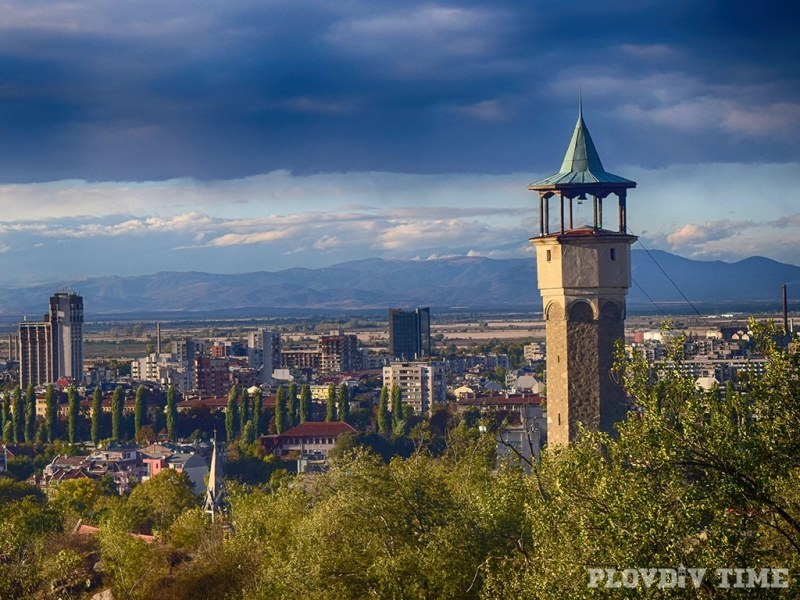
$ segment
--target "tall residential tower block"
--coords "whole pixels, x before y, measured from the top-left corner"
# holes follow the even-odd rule
[[[612,432],[614,423],[624,418],[628,407],[625,392],[612,375],[615,342],[623,340],[627,290],[631,283],[630,247],[637,238],[627,232],[626,198],[628,189],[635,187],[636,183],[605,171],[580,111],[577,122],[560,171],[529,186],[539,197],[539,236],[531,239],[537,254],[538,285],[542,296],[546,324],[547,410],[548,443],[558,445],[568,444],[576,438],[579,422],[590,428]],[[574,221],[576,203],[591,203],[594,223],[576,227]],[[612,196],[616,198],[616,222],[613,229],[607,227],[604,218],[604,202]],[[556,205],[557,213],[551,216],[551,204]]]

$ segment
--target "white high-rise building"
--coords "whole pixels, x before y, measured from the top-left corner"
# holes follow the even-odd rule
[[[403,401],[406,407],[411,407],[416,414],[429,414],[436,405],[446,403],[446,387],[444,377],[444,367],[442,363],[434,362],[404,362],[396,361],[387,366],[383,367],[383,385],[391,390],[392,386],[396,386],[400,388]]]

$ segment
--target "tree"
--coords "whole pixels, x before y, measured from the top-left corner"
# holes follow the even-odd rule
[[[404,409],[401,388],[397,385],[393,385],[391,388],[391,414],[393,427],[396,427],[398,423],[404,420]]]
[[[263,396],[260,388],[253,393],[253,416],[252,421],[253,425],[254,435],[256,437],[260,436],[263,432]]]
[[[338,412],[340,421],[347,421],[350,413],[350,408],[349,387],[344,382],[339,386],[338,401]]]
[[[70,443],[73,444],[78,441],[78,421],[80,409],[80,399],[74,386],[70,386],[67,391],[68,405],[68,438]]]
[[[312,396],[310,387],[308,384],[304,384],[301,389],[300,399],[299,414],[300,424],[310,420],[311,420],[312,406]]]
[[[275,400],[275,430],[277,434],[281,434],[287,427],[287,411],[285,394],[283,385],[280,385],[276,393]]]
[[[226,408],[225,421],[227,440],[230,444],[236,437],[237,429],[239,422],[238,413],[237,392],[235,386],[229,391],[227,407]]]
[[[45,396],[45,410],[44,431],[43,436],[47,442],[52,442],[58,437],[58,416],[57,395],[52,384],[46,387]]]
[[[6,424],[11,422],[11,392],[7,389],[2,397],[4,403],[0,407],[0,435],[2,435],[4,441],[10,443],[12,440],[6,437]],[[10,430],[13,432],[13,425]]]
[[[94,390],[92,398],[91,409],[91,440],[96,447],[98,443],[103,436],[101,429],[102,404],[103,394],[101,386],[97,385]]]
[[[326,417],[326,422],[336,421],[336,388],[334,384],[329,384],[327,394]]]
[[[145,531],[165,531],[183,511],[195,506],[199,503],[199,498],[192,492],[192,485],[186,473],[177,471],[173,469],[165,469],[147,481],[137,486],[132,490],[128,502],[128,506],[135,518],[135,526],[139,529]]]
[[[251,419],[251,411],[249,395],[246,389],[244,387],[241,392],[240,401],[240,434],[243,432],[246,425]]]
[[[177,416],[176,395],[174,387],[170,385],[167,391],[166,412],[166,425],[168,438],[174,441],[175,437],[175,432],[177,421]]]
[[[287,406],[289,427],[294,426],[298,424],[299,414],[299,409],[298,388],[296,382],[291,382],[288,389],[288,399]]]
[[[25,409],[22,397],[22,393],[20,387],[16,386],[13,391],[12,396],[12,408],[13,438],[14,442],[18,444],[23,442],[25,435]]]
[[[147,389],[141,384],[137,389],[135,397],[134,412],[134,437],[138,436],[140,428],[145,425],[147,420]]]
[[[122,387],[117,387],[114,391],[111,402],[111,410],[112,430],[111,439],[117,442],[122,442],[122,422],[124,410],[124,393]]]
[[[25,399],[25,426],[24,430],[25,434],[25,442],[29,443],[34,441],[36,418],[36,396],[34,387],[31,383],[26,390]]]
[[[376,417],[378,431],[387,436],[391,431],[391,416],[389,412],[388,401],[389,392],[387,386],[383,386],[380,391],[378,407],[377,408],[377,419]]]

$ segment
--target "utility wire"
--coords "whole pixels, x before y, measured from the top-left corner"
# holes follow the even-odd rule
[[[679,293],[686,303],[693,309],[696,314],[702,318],[705,318],[688,298],[677,284],[658,262],[647,247],[642,243],[641,238],[637,237],[637,241],[651,259],[663,274],[666,277]],[[635,234],[628,228],[629,232],[633,235]]]
[[[631,279],[634,284],[639,290],[659,311],[663,316],[668,317],[667,313],[663,310],[641,286],[635,279],[631,278]]]

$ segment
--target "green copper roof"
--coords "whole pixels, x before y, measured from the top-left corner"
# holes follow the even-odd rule
[[[581,105],[579,109],[578,119],[559,172],[530,184],[530,188],[570,185],[613,184],[629,187],[636,186],[634,182],[605,171],[590,134],[583,118]]]

